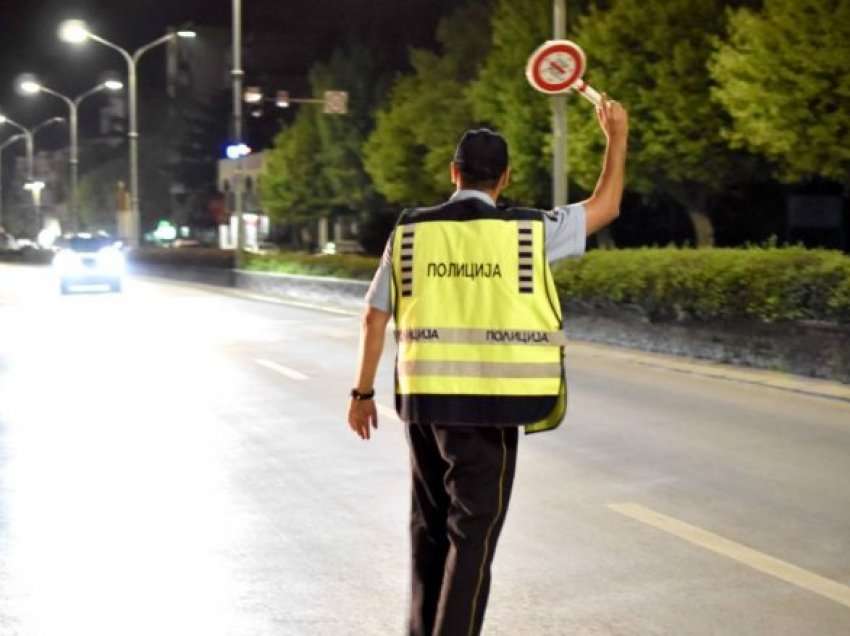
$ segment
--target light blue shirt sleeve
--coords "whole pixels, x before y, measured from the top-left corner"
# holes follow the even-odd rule
[[[582,256],[586,248],[586,208],[581,202],[556,208],[544,215],[545,244],[547,256],[550,263],[567,258]],[[365,297],[368,306],[392,314],[391,282],[392,272],[392,259],[391,248],[394,236],[391,234],[386,245],[381,261]]]
[[[584,203],[575,203],[555,208],[544,216],[544,223],[546,240],[545,242],[548,261],[552,263],[559,260],[572,257],[578,257],[584,254],[586,247],[586,209]]]
[[[365,297],[367,304],[373,308],[383,311],[387,313],[392,313],[391,285],[392,267],[392,258],[391,249],[393,241],[394,232],[391,233],[386,245],[380,264],[375,274]]]

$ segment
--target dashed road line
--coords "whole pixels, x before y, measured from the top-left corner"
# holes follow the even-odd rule
[[[310,377],[299,371],[265,359],[255,359],[256,363],[262,366],[294,380],[301,381],[308,380]]]
[[[268,302],[282,305],[291,306],[344,316],[351,317],[355,317],[360,315],[360,313],[341,309],[293,300],[286,300],[264,295],[238,291],[226,290],[225,293],[237,297],[264,302]]]
[[[217,294],[269,303],[308,309],[341,316],[354,317],[360,316],[361,312],[305,302],[238,290],[233,288],[210,284],[188,281],[182,281],[141,274],[133,274],[134,278],[142,279],[154,283],[193,288],[213,294]]]
[[[654,511],[636,503],[613,503],[606,506],[611,510],[673,535],[688,542],[733,560],[763,573],[819,595],[850,608],[850,587],[748,547],[708,531]]]

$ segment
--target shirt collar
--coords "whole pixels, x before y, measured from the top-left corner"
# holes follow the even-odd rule
[[[459,201],[472,198],[476,198],[484,202],[493,207],[497,207],[492,198],[486,193],[480,190],[468,189],[462,189],[457,191],[450,197],[449,201]]]

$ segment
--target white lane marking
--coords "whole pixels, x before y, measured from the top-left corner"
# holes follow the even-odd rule
[[[309,379],[308,376],[296,370],[265,359],[255,359],[256,363],[262,366],[272,370],[291,379],[301,381]]]
[[[300,301],[290,300],[286,300],[264,295],[247,292],[229,290],[225,293],[234,296],[254,300],[296,307],[350,317],[360,316],[360,312],[349,311]]]
[[[299,301],[279,298],[266,295],[247,292],[232,288],[217,285],[178,280],[140,274],[133,274],[133,277],[152,283],[192,288],[212,294],[236,297],[264,302],[298,307],[342,316],[351,317],[361,316],[361,312],[342,309]]]
[[[612,510],[733,560],[786,582],[829,599],[850,608],[850,587],[842,584],[710,532],[662,514],[635,503],[613,503],[606,506]]]
[[[399,421],[401,421],[396,412],[395,409],[376,402],[376,406],[378,413],[385,417],[393,419]]]

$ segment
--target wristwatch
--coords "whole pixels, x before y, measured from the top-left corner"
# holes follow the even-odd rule
[[[359,392],[356,388],[353,388],[350,393],[351,398],[359,401],[370,400],[374,398],[375,393],[374,389],[368,392],[363,393]]]

